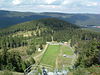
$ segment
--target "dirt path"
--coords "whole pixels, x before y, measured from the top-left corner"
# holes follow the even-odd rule
[[[56,59],[56,69],[58,69],[58,56]]]
[[[60,45],[59,49],[60,51],[56,59],[55,65],[56,63],[56,69],[57,69],[61,66],[58,64],[62,64],[62,59],[58,57],[61,57],[62,55],[62,50]]]
[[[36,60],[44,54],[48,46],[48,45],[47,43],[43,51],[38,55],[33,58]]]
[[[66,45],[71,48],[72,52],[73,51],[75,50],[71,47],[72,46]]]

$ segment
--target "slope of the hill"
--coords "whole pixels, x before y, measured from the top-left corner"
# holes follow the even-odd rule
[[[61,30],[65,30],[68,29],[68,30],[72,28],[72,29],[75,28],[73,29],[79,28],[79,27],[75,25],[65,21],[54,18],[47,18],[43,19],[35,20],[31,21],[22,23],[6,28],[4,29],[1,29],[0,34],[8,34],[17,32],[21,31],[25,31],[38,30],[40,29],[42,32],[46,32],[44,31],[47,30],[49,32],[53,30],[57,31]]]
[[[42,19],[30,21],[22,23],[20,23],[16,25],[3,29],[0,30],[0,53],[0,66],[1,64],[0,70],[3,70],[8,69],[20,72],[23,72],[26,68],[32,64],[36,63],[35,62],[33,58],[30,60],[26,60],[28,56],[29,56],[35,53],[40,47],[45,45],[47,41],[54,41],[61,42],[65,42],[70,40],[71,41],[70,44],[71,46],[75,46],[77,49],[78,50],[82,49],[83,52],[81,52],[82,54],[86,52],[87,53],[91,51],[87,50],[88,44],[87,42],[90,41],[94,40],[93,39],[97,41],[100,39],[100,33],[93,32],[85,30],[83,30],[79,27],[75,25],[65,21],[57,19],[58,18],[45,18],[47,19]],[[94,48],[98,48],[96,46],[98,46],[99,48],[99,45],[94,46],[96,47],[93,47],[94,43],[91,45],[91,49],[93,49],[95,52],[97,49],[94,50]],[[80,44],[81,41],[83,43],[81,44],[85,44],[83,42],[84,40],[87,44],[85,48],[85,46]],[[86,48],[85,51],[83,49]],[[79,52],[81,51],[77,51],[75,52]],[[24,60],[22,58],[23,56]],[[83,64],[85,62],[84,60]],[[15,61],[16,63],[16,64],[14,63]],[[97,64],[96,61],[95,64]],[[80,45],[79,47],[77,46]],[[16,51],[18,52],[13,52]]]
[[[42,19],[26,22],[15,25],[8,28],[2,29],[0,31],[0,58],[1,56],[0,61],[0,66],[1,64],[0,70],[5,70],[6,68],[12,70],[14,67],[14,71],[23,72],[23,69],[24,71],[26,67],[30,65],[35,63],[35,61],[33,59],[28,60],[26,60],[30,55],[34,54],[39,47],[39,46],[43,45],[42,46],[48,41],[52,41],[51,37],[53,37],[53,40],[56,41],[68,41],[71,37],[71,36],[75,34],[77,29],[79,29],[79,27],[70,23],[54,18],[45,18],[47,19]],[[15,61],[16,63],[16,64],[14,63]],[[6,66],[5,67],[5,68],[2,67]],[[5,58],[2,57],[4,56]],[[31,61],[31,60],[32,60],[32,64]]]

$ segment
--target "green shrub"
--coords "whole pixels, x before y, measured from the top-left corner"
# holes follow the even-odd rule
[[[14,74],[10,71],[6,70],[3,72],[3,75],[12,75]]]
[[[100,67],[94,65],[94,66],[87,68],[85,68],[79,67],[74,70],[73,71],[73,75],[100,75]]]

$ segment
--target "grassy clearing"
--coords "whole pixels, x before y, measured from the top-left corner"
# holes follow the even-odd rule
[[[64,66],[65,66],[65,70],[66,69],[72,65],[72,62],[73,58],[72,57],[74,54],[73,50],[68,46],[64,45],[49,45],[46,51],[42,57],[42,58],[40,62],[40,64],[50,66],[54,68],[52,69],[59,68],[57,69],[62,69],[63,67]],[[70,57],[63,57],[65,56],[62,56],[66,54],[68,56]],[[40,58],[41,58],[41,57],[40,56]]]
[[[15,72],[4,70],[6,71],[0,71],[0,75],[24,75],[24,73]]]
[[[45,64],[50,65],[54,67],[55,67],[55,62],[57,57],[60,52],[60,45],[49,45],[47,49],[47,50],[43,56],[41,60],[41,64]]]
[[[61,46],[61,47],[63,54],[72,55],[74,54],[72,50],[69,46],[63,46],[65,45]]]
[[[74,53],[70,47],[65,45],[62,45],[60,48],[60,53],[59,57],[58,62],[59,67],[57,68],[62,69],[64,65],[65,70],[66,69],[70,66],[72,65],[72,62],[73,58],[66,57],[62,56],[65,55],[65,54],[69,56],[73,56]]]
[[[35,31],[19,31],[21,32],[14,33],[13,36],[21,36],[28,37],[33,36],[31,35],[35,33]]]
[[[64,60],[62,59],[63,62],[58,64],[58,66],[59,64],[58,69],[61,70],[63,69],[68,70],[69,66],[70,68],[71,66],[72,59],[68,59]]]

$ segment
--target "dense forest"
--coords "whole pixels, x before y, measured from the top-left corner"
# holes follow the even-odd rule
[[[100,33],[98,32],[94,32],[87,30],[83,30],[79,27],[78,26],[61,20],[54,18],[45,18],[47,19],[43,19],[31,21],[23,23],[18,24],[10,27],[9,28],[1,29],[0,32],[0,66],[1,66],[0,69],[1,70],[7,69],[16,71],[21,72],[23,72],[25,68],[29,66],[30,64],[34,64],[35,62],[33,58],[31,58],[31,62],[22,60],[21,56],[17,51],[17,53],[12,51],[12,52],[9,51],[10,49],[20,47],[28,46],[29,48],[29,50],[27,50],[27,54],[30,55],[36,51],[37,45],[41,46],[47,42],[48,41],[52,41],[51,36],[53,36],[55,42],[56,41],[61,42],[71,40],[71,46],[74,47],[75,47],[75,52],[78,56],[78,59],[74,67],[77,68],[81,67],[86,68],[92,67],[94,65],[100,65]],[[28,36],[22,35],[25,33],[27,33],[30,32]],[[78,71],[74,71],[76,75],[78,75],[77,72]],[[24,33],[22,34],[18,35],[20,34],[18,33]]]

